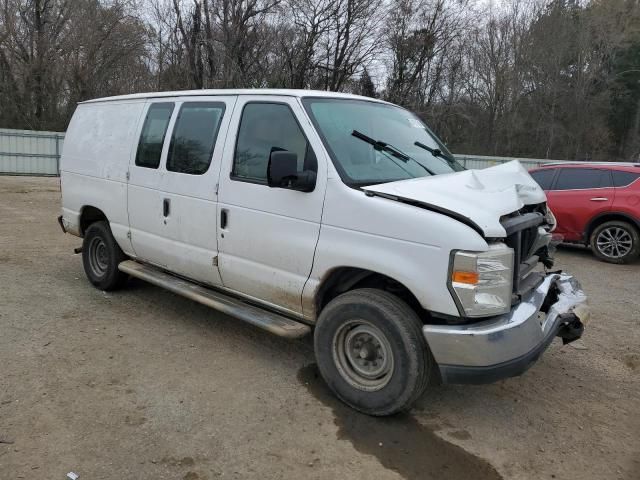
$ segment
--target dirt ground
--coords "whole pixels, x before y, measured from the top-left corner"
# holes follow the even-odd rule
[[[96,290],[86,281],[79,256],[72,253],[81,240],[61,232],[56,222],[60,200],[57,179],[0,176],[0,479],[62,479],[72,470],[82,479],[266,479],[289,478],[326,479],[640,479],[640,263],[619,267],[598,262],[585,249],[563,248],[558,255],[558,266],[578,276],[590,296],[594,314],[583,339],[574,347],[555,342],[537,364],[521,377],[485,386],[438,386],[429,391],[410,414],[379,420],[358,414],[332,398],[317,375],[310,338],[291,343],[145,283],[131,280],[126,290],[109,294]]]

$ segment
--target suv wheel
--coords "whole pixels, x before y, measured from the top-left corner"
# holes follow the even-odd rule
[[[118,270],[118,265],[127,258],[115,240],[106,221],[99,221],[90,225],[86,231],[84,237],[82,250],[83,266],[86,274],[90,282],[99,289],[108,291],[117,289],[123,286],[129,276]]]
[[[340,399],[352,407],[364,413],[378,416],[389,415],[409,408],[425,389],[435,363],[422,333],[422,324],[416,313],[402,300],[389,292],[373,289],[358,289],[341,295],[332,300],[321,312],[314,332],[314,347],[319,370],[327,384]]]
[[[598,226],[591,234],[590,243],[592,250],[597,257],[602,260],[611,263],[622,264],[630,262],[637,258],[640,253],[640,235],[637,229],[629,223],[623,221],[613,220]]]

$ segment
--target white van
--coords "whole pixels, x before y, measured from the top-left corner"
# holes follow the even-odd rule
[[[545,270],[553,265],[549,245],[554,222],[543,192],[517,161],[479,171],[465,171],[419,118],[403,108],[371,98],[327,92],[287,90],[201,90],[128,95],[80,102],[67,131],[61,164],[62,214],[59,220],[64,231],[83,238],[82,253],[86,276],[98,289],[111,290],[124,286],[129,275],[142,279],[288,338],[301,337],[313,330],[318,369],[337,396],[356,409],[374,415],[387,415],[409,407],[431,383],[482,383],[523,373],[558,335],[566,342],[579,338],[589,313],[584,292],[572,276]]]

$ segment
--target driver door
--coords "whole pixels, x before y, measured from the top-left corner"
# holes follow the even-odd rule
[[[319,139],[311,128],[297,99],[292,97],[282,97],[275,100],[273,96],[239,96],[231,121],[220,177],[220,189],[218,201],[219,267],[224,288],[246,297],[266,303],[281,310],[297,314],[302,312],[301,298],[304,285],[310,274],[316,245],[318,241],[326,182],[327,165]],[[288,151],[297,154],[298,170],[315,170],[317,174],[315,188],[310,193],[282,188],[270,188],[267,183],[267,167],[271,151]]]

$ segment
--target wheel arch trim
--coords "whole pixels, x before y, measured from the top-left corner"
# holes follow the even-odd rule
[[[314,286],[308,285],[309,289],[305,288],[306,295],[303,295],[303,300],[306,312],[304,316],[315,322],[321,311],[329,302],[333,298],[340,294],[345,293],[354,289],[360,284],[368,279],[375,278],[381,280],[393,282],[410,295],[411,301],[409,305],[415,311],[418,307],[424,312],[417,297],[411,289],[402,282],[387,274],[367,268],[358,267],[353,265],[342,265],[336,266],[325,272],[323,276],[316,282]],[[336,294],[331,296],[332,292]],[[422,312],[415,312],[419,314]]]
[[[603,212],[593,217],[589,222],[583,233],[583,239],[586,244],[590,244],[590,238],[594,230],[600,225],[608,221],[621,220],[629,222],[633,225],[640,231],[640,219],[628,213],[620,211],[606,211],[608,212]]]
[[[87,228],[93,223],[97,221],[104,220],[109,223],[109,219],[102,209],[89,204],[85,204],[80,209],[78,219],[79,217],[78,227],[80,235],[83,237],[85,233]]]

